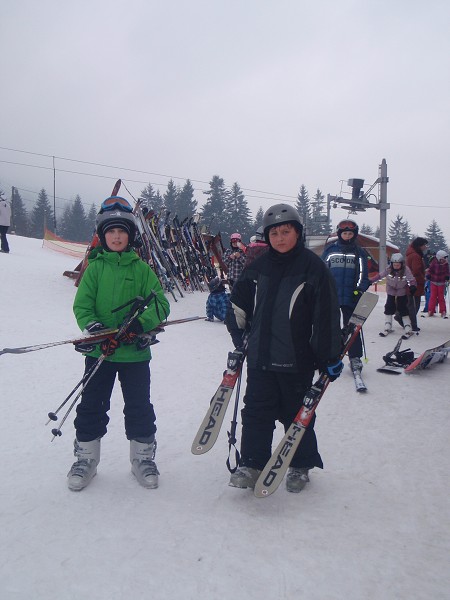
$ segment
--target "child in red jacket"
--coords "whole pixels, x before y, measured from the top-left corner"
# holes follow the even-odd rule
[[[434,316],[436,305],[438,301],[441,317],[447,318],[445,298],[445,291],[448,280],[449,282],[450,271],[448,261],[448,252],[440,250],[436,253],[436,257],[431,262],[426,277],[430,281],[431,287],[429,303],[429,315],[430,317]]]

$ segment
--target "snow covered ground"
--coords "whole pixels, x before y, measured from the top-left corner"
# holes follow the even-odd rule
[[[198,321],[166,328],[152,354],[152,396],[158,419],[158,466],[161,473],[159,490],[141,489],[130,473],[128,443],[123,432],[121,391],[115,389],[108,436],[104,437],[98,475],[86,490],[74,494],[66,488],[66,474],[72,462],[73,427],[71,414],[61,437],[51,442],[50,426],[45,427],[48,412],[54,410],[82,376],[83,359],[70,344],[25,355],[0,355],[1,404],[0,517],[0,600],[101,600],[144,599],[185,600],[235,598],[246,600],[307,598],[311,600],[412,599],[450,599],[450,417],[450,360],[418,375],[385,375],[376,372],[385,353],[394,347],[398,334],[380,339],[384,294],[364,330],[369,362],[363,369],[369,393],[357,396],[349,369],[329,389],[318,409],[317,432],[325,469],[312,471],[310,485],[299,495],[287,493],[283,486],[268,499],[256,499],[250,491],[228,487],[226,432],[233,412],[230,405],[220,438],[209,454],[195,457],[190,452],[191,442],[223,372],[230,343],[224,324]],[[76,260],[44,248],[39,240],[10,236],[11,255],[0,254],[1,292],[0,348],[63,340],[78,333],[71,307],[76,288],[62,273],[76,265]],[[418,352],[450,339],[450,320],[419,319],[422,333],[402,345]],[[171,318],[205,314],[206,293],[198,292],[172,303]]]

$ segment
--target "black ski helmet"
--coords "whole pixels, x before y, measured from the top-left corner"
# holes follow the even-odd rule
[[[303,224],[300,216],[297,210],[291,206],[283,203],[274,205],[267,210],[263,217],[263,222],[264,238],[267,243],[269,243],[269,231],[272,227],[288,223],[293,225],[301,237],[303,230]]]
[[[117,208],[112,211],[108,210],[98,214],[96,218],[96,230],[103,248],[107,248],[105,237],[105,233],[109,230],[115,228],[122,228],[128,233],[129,239],[129,246],[133,246],[136,240],[137,228],[135,217],[131,212],[121,210]]]
[[[346,245],[353,244],[357,237],[359,232],[359,228],[356,222],[350,219],[342,219],[338,224],[336,230],[337,235],[341,243]],[[342,233],[348,231],[353,232],[353,236],[351,239],[345,240],[342,237]]]

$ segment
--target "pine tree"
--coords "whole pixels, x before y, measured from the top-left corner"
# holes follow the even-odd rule
[[[86,217],[86,224],[85,239],[90,241],[94,234],[96,229],[96,225],[97,209],[93,203]]]
[[[428,250],[433,254],[439,250],[450,251],[444,235],[442,231],[435,220],[433,219],[427,230],[425,232],[425,238],[428,239],[429,245]]]
[[[256,214],[255,219],[253,223],[253,231],[256,232],[258,228],[263,226],[263,219],[265,212],[261,206],[260,206]]]
[[[202,224],[206,227],[207,231],[212,231],[219,232],[223,231],[227,221],[225,212],[226,210],[226,203],[228,196],[228,192],[224,184],[224,180],[217,175],[215,175],[209,183],[210,189],[202,193],[208,196],[208,199],[201,209],[200,213],[201,215]]]
[[[157,215],[163,209],[164,205],[164,201],[163,197],[158,189],[154,198],[152,202],[152,206],[150,207]]]
[[[143,201],[143,207],[145,207],[149,209],[152,208],[152,204],[155,197],[155,192],[150,182],[140,193],[140,197]]]
[[[29,218],[22,199],[16,187],[12,187],[11,198],[11,229],[16,235],[25,236],[29,236],[30,229]]]
[[[362,234],[373,236],[375,235],[374,232],[373,228],[371,226],[364,224],[363,223],[360,229],[359,229]]]
[[[310,234],[311,222],[311,209],[309,195],[306,187],[302,184],[299,191],[296,202],[295,207],[301,217],[304,228],[305,235]]]
[[[164,201],[164,205],[167,211],[171,213],[171,218],[175,217],[177,212],[177,207],[179,191],[172,179],[170,179],[167,186],[167,189],[163,196]]]
[[[63,214],[59,221],[58,233],[60,237],[65,239],[69,239],[70,232],[71,210],[71,204],[67,203],[63,210]]]
[[[325,204],[325,198],[319,188],[318,188],[313,198],[310,203],[311,209],[311,221],[310,223],[309,234],[314,235],[325,235],[329,233],[330,229],[327,220],[327,216],[323,209]]]
[[[237,182],[233,184],[226,201],[226,216],[227,218],[226,227],[223,231],[224,234],[230,236],[232,233],[237,232],[241,234],[243,241],[248,240],[253,233],[252,224],[251,213],[246,200],[245,196],[238,183]]]
[[[71,224],[70,235],[69,239],[78,242],[86,242],[89,240],[86,236],[87,223],[86,214],[81,199],[79,195],[77,195],[72,205],[71,214]]]
[[[158,214],[161,210],[164,204],[164,201],[158,189],[155,193],[153,186],[150,182],[142,191],[140,197],[144,199],[144,206]]]
[[[52,209],[46,192],[44,188],[42,188],[38,196],[35,206],[33,207],[30,219],[30,237],[43,238],[45,233],[45,228],[51,231],[54,231],[54,214]]]
[[[411,230],[409,225],[407,221],[403,220],[403,216],[397,215],[395,220],[391,222],[388,232],[388,241],[395,245],[399,247],[400,252],[404,255],[408,246],[411,240]]]
[[[185,183],[183,187],[179,192],[177,202],[177,214],[179,218],[180,222],[187,218],[191,218],[196,212],[197,202],[194,198],[194,189],[189,179]]]

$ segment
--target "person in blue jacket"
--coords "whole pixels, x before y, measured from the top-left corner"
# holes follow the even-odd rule
[[[206,304],[206,321],[214,321],[214,317],[215,317],[224,323],[230,303],[229,299],[230,295],[225,291],[224,282],[217,276],[207,283],[210,291]]]
[[[347,324],[360,297],[370,286],[370,282],[368,274],[368,253],[356,243],[359,230],[358,225],[352,220],[346,219],[339,222],[336,232],[338,237],[336,241],[325,248],[322,258],[329,268],[336,284],[339,303],[342,315],[343,325]],[[359,333],[348,353],[352,370],[362,370],[361,358],[363,353],[361,337]]]

